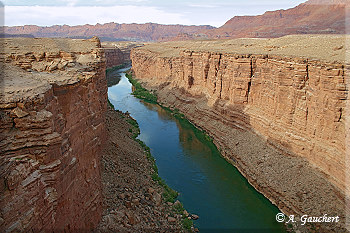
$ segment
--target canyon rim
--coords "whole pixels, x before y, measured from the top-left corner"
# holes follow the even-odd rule
[[[155,91],[160,102],[167,107],[179,109],[189,120],[212,136],[222,155],[238,168],[255,188],[260,191],[288,215],[317,215],[328,212],[337,213],[343,216],[343,228],[327,229],[340,232],[345,230],[347,179],[348,173],[346,161],[346,131],[348,127],[346,123],[348,83],[345,49],[335,49],[345,47],[345,36],[330,36],[311,35],[307,36],[288,36],[275,39],[241,39],[218,41],[197,41],[171,42],[152,44],[132,50],[131,56],[133,67],[133,74],[149,89]]]
[[[350,0],[309,0],[290,9],[272,11],[256,16],[235,16],[219,27],[204,25],[168,25],[156,23],[135,24],[115,23],[70,26],[60,25],[42,27],[36,25],[4,26],[0,41],[1,77],[0,98],[0,232],[50,231],[133,232],[151,230],[181,232],[198,231],[191,222],[199,216],[188,212],[176,198],[177,194],[158,175],[158,170],[150,148],[137,138],[140,133],[139,125],[128,112],[123,113],[112,107],[108,99],[107,75],[122,67],[130,67],[128,74],[138,88],[157,99],[156,104],[170,112],[178,114],[206,134],[207,139],[213,142],[224,158],[235,167],[256,190],[262,194],[283,213],[285,224],[292,215],[298,220],[286,226],[287,231],[308,232],[350,232],[350,164],[349,37],[348,33]],[[301,217],[306,215],[312,217],[338,217],[339,221],[330,223],[310,221],[302,225]],[[119,82],[119,74],[112,77],[112,86]]]

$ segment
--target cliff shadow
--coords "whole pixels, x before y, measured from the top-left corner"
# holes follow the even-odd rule
[[[0,0],[0,95],[2,96],[4,93],[4,61],[4,39],[5,35],[4,28],[4,5]]]
[[[346,103],[346,110],[345,127],[346,133],[345,131],[346,138],[345,136],[346,156],[346,176],[345,180],[347,185],[346,190],[346,227],[349,232],[350,232],[350,116],[350,112],[349,114],[350,109],[350,105],[349,96],[348,99]],[[345,10],[345,17],[346,15],[345,22],[345,32],[348,36],[350,33],[350,7],[346,7]],[[350,64],[350,53],[348,52],[350,48],[350,38],[346,36],[345,46],[346,44],[346,49],[345,58],[346,64]],[[345,75],[346,85],[349,89],[350,85],[350,65],[346,65],[345,68]]]
[[[287,142],[283,142],[282,138],[272,138],[268,136],[264,136],[255,129],[257,122],[247,112],[247,107],[246,103],[240,104],[230,103],[226,100],[220,99],[211,102],[204,95],[200,96],[194,96],[182,88],[176,88],[166,94],[167,103],[176,107],[189,118],[192,123],[202,130],[209,133],[222,156],[230,163],[235,166],[253,187],[262,193],[276,205],[285,213],[298,215],[302,213],[310,215],[318,215],[323,212],[339,216],[345,217],[344,210],[344,204],[342,196],[339,190],[327,180],[327,177],[314,167],[304,158],[293,153],[292,146]],[[193,141],[186,146],[193,148],[197,146]],[[327,200],[326,204],[320,205],[318,200]],[[190,137],[183,134],[179,141],[184,141],[184,137]],[[267,126],[266,130],[274,130],[273,127]],[[307,229],[314,227],[312,224],[308,224]],[[335,225],[326,227],[339,227]],[[284,197],[279,196],[283,192]],[[320,227],[321,225],[315,224]]]

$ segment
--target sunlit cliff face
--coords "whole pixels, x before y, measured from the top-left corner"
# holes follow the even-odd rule
[[[344,65],[345,61],[344,36],[289,36],[276,39],[244,39],[217,41],[206,41],[168,42],[135,49],[131,53],[134,75],[150,89],[156,90],[160,101],[166,105],[178,108],[193,122],[211,134],[224,157],[233,162],[256,188],[264,193],[287,213],[307,213],[307,206],[303,200],[307,199],[314,210],[314,215],[319,216],[322,211],[334,211],[343,214],[344,199],[339,197],[336,190],[331,184],[335,185],[344,195],[346,187],[345,141],[346,103],[348,91]],[[248,141],[259,140],[247,133],[252,131],[259,135],[260,139],[273,146],[275,150],[267,151],[267,147],[260,147]],[[332,205],[319,205],[320,200],[332,199]],[[309,194],[295,198],[301,189],[307,189]],[[270,190],[286,194],[281,197]],[[319,174],[320,169],[325,175]]]

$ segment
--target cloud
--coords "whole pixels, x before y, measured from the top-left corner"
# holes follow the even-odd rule
[[[216,8],[219,6],[215,5],[203,4],[190,4],[187,6],[191,7],[206,8]]]
[[[124,4],[122,3],[131,4],[143,3],[147,3],[150,1],[148,0],[119,0],[118,3],[119,4]],[[95,0],[93,1],[99,4],[108,5],[112,5],[112,6],[116,4],[116,1],[114,0]],[[89,2],[84,2],[87,3]]]
[[[236,15],[252,15],[261,14],[268,10],[272,10],[286,8],[293,6],[292,2],[296,3],[303,0],[281,0],[276,3],[276,0],[254,0],[250,1],[242,0],[237,1],[221,0],[214,1],[204,0],[200,3],[190,0],[185,0],[176,2],[145,0],[59,0],[55,1],[35,0],[31,1],[23,0],[5,0],[5,25],[10,26],[34,24],[42,26],[61,25],[65,24],[70,25],[78,25],[114,22],[119,23],[145,23],[150,22],[162,24],[208,25],[217,26],[221,26],[228,20]],[[53,6],[44,6],[39,4],[45,4],[60,4]],[[22,6],[17,5],[13,7],[14,2],[19,3],[23,3]],[[290,6],[282,6],[289,2]],[[123,5],[115,6],[116,2]],[[276,5],[264,5],[274,3]],[[31,4],[31,6],[24,6],[27,4]],[[100,5],[98,6],[87,6],[89,5]],[[40,6],[33,6],[37,3]]]
[[[148,0],[122,0],[126,2],[139,3],[144,2],[148,2]]]
[[[79,0],[64,0],[62,1],[67,2],[67,6],[74,6],[78,4]]]
[[[46,26],[57,25],[61,25],[65,24],[70,25],[77,25],[90,24],[114,22],[121,23],[144,23],[149,22],[165,24],[192,24],[183,14],[166,12],[156,7],[138,6],[121,6],[99,7],[80,7],[64,6],[60,7],[42,6],[5,6],[5,26],[32,25]]]

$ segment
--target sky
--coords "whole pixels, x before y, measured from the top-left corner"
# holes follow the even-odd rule
[[[2,0],[1,2],[5,5],[4,16],[6,26],[36,25],[43,26],[62,25],[66,24],[71,26],[89,24],[94,25],[98,23],[102,24],[111,22],[120,23],[145,23],[149,22],[163,24],[205,25],[220,27],[227,21],[234,16],[241,15],[255,15],[262,14],[266,11],[281,9],[286,9],[294,7],[307,0],[176,0],[90,0],[58,0],[54,1],[40,0]]]

